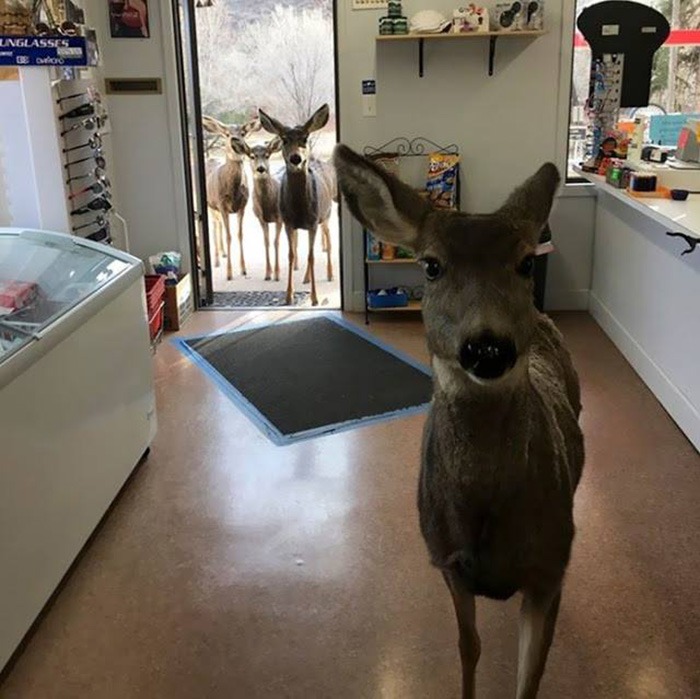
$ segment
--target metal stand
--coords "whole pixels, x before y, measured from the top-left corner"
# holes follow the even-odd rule
[[[497,36],[491,35],[489,43],[489,62],[488,75],[493,77],[494,71],[494,64]]]
[[[363,154],[371,159],[383,156],[404,158],[405,157],[427,157],[433,153],[459,155],[459,148],[455,143],[445,146],[441,146],[430,140],[422,137],[418,137],[411,139],[404,137],[397,137],[378,147],[366,146],[363,150]],[[364,287],[364,302],[365,324],[369,325],[369,316],[370,310],[367,299],[370,283],[369,265],[367,258],[368,253],[367,238],[368,229],[363,228],[363,249]],[[457,171],[456,195],[457,209],[459,210],[461,202],[461,163]],[[422,71],[422,49],[419,50],[420,66]],[[420,45],[424,42],[421,38]]]

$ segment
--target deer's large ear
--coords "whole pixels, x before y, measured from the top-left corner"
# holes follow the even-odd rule
[[[277,137],[268,142],[266,148],[269,155],[270,155],[281,150],[283,145],[281,138]]]
[[[270,133],[280,135],[285,130],[285,126],[280,122],[266,114],[261,108],[258,111],[261,124],[264,129]]]
[[[307,133],[310,133],[322,129],[327,123],[329,119],[330,113],[328,104],[324,104],[314,113],[304,125],[303,128]]]
[[[228,133],[228,130],[224,124],[210,116],[204,115],[202,118],[202,125],[204,129],[210,133],[221,135]]]
[[[244,136],[261,130],[262,126],[260,119],[254,118],[248,122],[242,127],[242,131]]]
[[[503,215],[515,221],[532,224],[533,234],[536,234],[535,245],[541,232],[547,223],[555,194],[560,182],[560,176],[557,167],[551,162],[542,165],[538,171],[513,191],[498,213]]]
[[[334,154],[334,162],[338,177],[339,187],[353,215],[379,238],[389,242],[412,248],[416,245],[418,234],[421,224],[431,209],[430,204],[420,197],[415,190],[368,159],[361,156],[346,146],[341,144],[336,147]]]
[[[229,140],[232,150],[236,153],[240,155],[250,155],[249,145],[241,138],[237,136],[231,136]]]

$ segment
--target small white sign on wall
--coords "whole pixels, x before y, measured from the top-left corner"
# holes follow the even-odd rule
[[[352,10],[362,10],[387,9],[387,0],[352,0]]]

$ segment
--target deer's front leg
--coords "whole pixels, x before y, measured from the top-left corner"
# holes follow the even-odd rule
[[[325,246],[324,250],[327,256],[327,281],[333,281],[332,250],[330,232],[328,222],[327,220],[321,224],[322,228],[322,238],[325,242]]]
[[[536,595],[525,593],[523,597],[520,616],[518,669],[517,678],[517,699],[532,699],[536,698],[545,667],[548,654],[553,638],[561,597],[561,589],[547,595]]]
[[[270,280],[272,276],[269,243],[270,245],[269,234],[269,223],[261,220],[261,224],[263,229],[264,242],[266,259],[266,269],[265,280]]]
[[[462,670],[462,699],[475,699],[476,694],[475,685],[477,664],[481,653],[481,644],[476,625],[476,606],[474,596],[465,586],[458,572],[446,570],[443,574],[452,597],[458,623],[459,633],[459,646]]]
[[[276,224],[275,243],[274,241],[275,249],[275,261],[274,280],[279,282],[280,278],[279,251],[279,246],[282,226],[281,222],[277,221]]]
[[[238,235],[240,254],[240,263],[241,273],[243,276],[247,276],[246,266],[245,261],[243,243],[243,224],[245,212],[245,208],[241,208],[237,215],[238,219]],[[229,256],[230,258],[230,251]]]
[[[286,296],[286,305],[291,306],[293,302],[294,287],[293,286],[293,273],[296,254],[295,256],[294,242],[295,242],[297,235],[297,231],[289,226],[285,226],[288,242],[288,280]]]
[[[217,214],[217,225],[216,229],[217,233],[216,245],[218,245],[218,250],[221,256],[222,257],[226,257],[224,242],[224,226],[223,222],[224,216],[221,214]]]
[[[293,268],[295,271],[299,269],[298,254],[298,232],[295,228],[294,233],[293,247],[294,249],[294,261]]]
[[[220,232],[218,215],[212,211],[210,219],[211,225],[211,234],[210,239],[213,243],[214,251],[214,266],[218,268],[220,266],[219,241]]]
[[[311,300],[312,306],[318,305],[318,299],[316,290],[316,286],[314,262],[314,245],[317,228],[314,227],[308,230],[309,238],[309,246],[307,268],[305,278],[305,283],[309,279],[311,283]]]
[[[222,216],[224,224],[226,235],[227,265],[227,280],[233,280],[233,275],[231,259],[231,241],[230,219],[228,213],[224,213]]]

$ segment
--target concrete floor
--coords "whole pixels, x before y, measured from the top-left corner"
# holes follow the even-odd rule
[[[230,217],[230,224],[233,237],[232,244],[232,255],[234,276],[232,280],[227,279],[226,258],[220,259],[220,265],[212,267],[214,292],[249,291],[287,291],[288,259],[288,245],[286,233],[282,228],[279,248],[280,270],[280,280],[265,280],[266,264],[264,237],[261,227],[252,210],[252,202],[249,202],[244,218],[244,248],[247,276],[241,276],[239,261],[239,243],[237,237],[237,219],[235,214]],[[332,215],[329,222],[331,241],[331,260],[334,274],[332,282],[327,279],[327,254],[321,250],[321,231],[317,233],[314,249],[318,304],[326,309],[337,309],[341,307],[340,273],[339,222],[337,204],[334,203]],[[298,254],[300,259],[299,269],[293,273],[295,291],[310,291],[310,285],[303,282],[308,256],[308,232],[300,229],[299,234]],[[274,246],[275,226],[271,224],[270,259],[274,271]],[[302,305],[302,307],[311,307],[310,297]]]
[[[160,429],[149,460],[138,470],[0,689],[2,699],[146,698],[189,699],[427,699],[457,698],[459,671],[453,611],[439,574],[430,568],[419,533],[414,502],[422,416],[383,423],[282,448],[273,446],[199,370],[166,343],[156,356]],[[700,545],[700,457],[614,347],[586,314],[557,315],[582,377],[588,458],[576,505],[578,529],[556,637],[540,697],[544,699],[692,699],[700,696]],[[505,603],[478,601],[478,614],[483,648],[478,677],[479,698],[496,699],[514,696],[517,643],[517,598]],[[421,360],[427,360],[420,322],[380,317],[369,330]],[[243,323],[249,314],[198,313],[186,327],[188,333]]]

